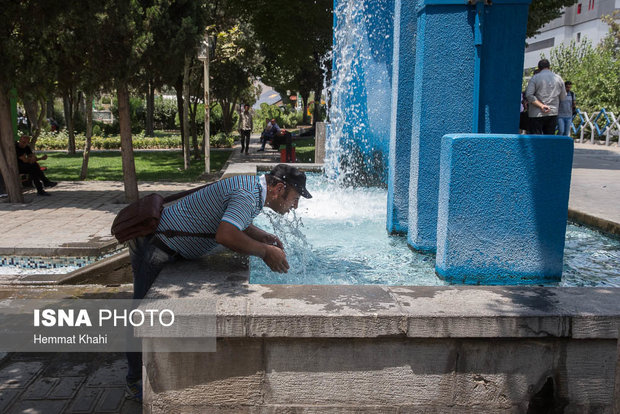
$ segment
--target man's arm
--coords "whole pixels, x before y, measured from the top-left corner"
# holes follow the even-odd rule
[[[260,257],[270,268],[271,270],[282,273],[286,273],[289,268],[285,252],[280,248],[276,246],[260,242],[254,239],[247,234],[228,222],[222,221],[218,227],[215,237],[216,242],[238,253]]]
[[[542,102],[534,95],[536,87],[535,85],[534,78],[531,78],[528,84],[526,91],[526,97],[530,104],[538,108],[544,113],[550,112],[550,108]]]
[[[531,78],[528,83],[525,93],[525,96],[528,102],[533,103],[538,99],[534,96],[535,90],[535,85],[534,80],[535,79]]]
[[[259,228],[251,224],[244,232],[250,237],[255,240],[265,244],[275,245],[283,250],[283,245],[281,241],[278,237]]]

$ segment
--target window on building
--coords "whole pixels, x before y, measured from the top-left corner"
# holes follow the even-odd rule
[[[577,6],[577,14],[581,14],[581,10],[582,6],[583,5],[579,4]]]
[[[576,36],[576,41],[579,42],[580,42],[581,37],[581,33],[579,31]]]
[[[595,2],[595,0],[590,0],[590,6],[589,10],[594,10]]]

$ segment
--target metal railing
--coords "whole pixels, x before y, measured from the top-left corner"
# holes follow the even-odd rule
[[[620,116],[617,118],[614,113],[606,111],[604,107],[600,111],[596,112],[591,115],[578,109],[573,119],[571,130],[575,136],[579,136],[579,142],[583,143],[587,131],[589,131],[590,137],[590,143],[594,144],[598,142],[594,141],[605,139],[605,145],[609,146],[613,142],[613,137],[618,138],[615,140],[620,141]]]

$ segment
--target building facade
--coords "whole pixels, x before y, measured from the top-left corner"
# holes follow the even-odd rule
[[[566,8],[562,16],[544,25],[539,34],[527,40],[524,62],[524,69],[534,68],[543,53],[548,58],[552,48],[563,43],[567,44],[572,40],[580,42],[587,38],[596,46],[607,34],[609,30],[609,26],[600,20],[602,16],[612,14],[614,10],[620,9],[620,0],[580,0],[574,5]]]

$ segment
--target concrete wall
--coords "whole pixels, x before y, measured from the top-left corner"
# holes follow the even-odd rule
[[[146,353],[146,412],[157,413],[192,412],[305,412],[407,412],[470,413],[507,411],[523,412],[536,403],[567,412],[612,412],[615,372],[617,349],[616,340],[583,341],[567,340],[458,339],[448,338],[439,340],[402,338],[342,339],[307,338],[303,339],[247,338],[218,340],[218,353]],[[553,392],[545,397],[536,397],[550,377],[553,384]]]
[[[618,330],[620,326],[619,289],[510,287],[432,287],[256,285],[248,283],[248,270],[241,257],[223,254],[196,261],[181,261],[164,269],[149,292],[148,299],[187,298],[217,304],[217,353],[148,353],[157,337],[144,339],[145,413],[230,413],[421,412],[525,412],[530,404],[548,404],[566,413],[598,412],[610,414],[618,399]],[[188,319],[178,313],[176,331],[195,320],[204,309],[187,309]],[[546,397],[538,395],[550,377],[554,390]],[[149,327],[136,328],[138,336],[147,337],[153,332]]]

